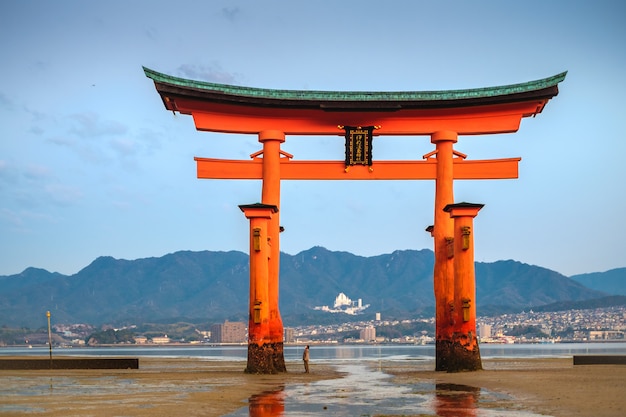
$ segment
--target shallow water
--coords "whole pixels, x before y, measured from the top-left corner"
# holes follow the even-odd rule
[[[247,345],[228,346],[198,345],[164,346],[136,345],[132,346],[66,348],[55,348],[52,354],[67,356],[108,356],[113,357],[122,356],[145,357],[190,357],[222,361],[245,361],[247,357]],[[433,359],[435,355],[435,345],[313,345],[311,349],[311,361],[329,363],[359,362],[363,360],[374,360],[399,361]],[[482,359],[497,358],[513,358],[568,357],[585,354],[624,354],[626,350],[626,342],[599,343],[516,344],[480,344],[481,355]],[[0,347],[0,356],[48,356],[48,347]],[[303,345],[287,345],[284,349],[285,361],[299,361],[302,356]]]
[[[450,384],[419,383],[399,386],[392,383],[389,375],[362,364],[337,365],[337,370],[347,375],[342,378],[286,387],[250,397],[248,406],[225,416],[229,417],[295,417],[324,416],[351,417],[355,416],[366,417],[380,415],[416,415],[421,414],[445,417],[540,417],[540,415],[527,412],[498,408],[496,404],[512,400],[505,396],[474,387]]]

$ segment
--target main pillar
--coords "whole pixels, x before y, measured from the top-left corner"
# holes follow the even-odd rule
[[[273,369],[277,372],[286,372],[286,367],[284,359],[284,331],[283,324],[279,309],[279,281],[280,259],[280,218],[278,210],[268,222],[268,236],[270,256],[269,255],[268,276],[269,328],[270,340],[272,347],[272,355]],[[280,208],[280,187],[281,183],[280,160],[280,144],[285,141],[285,135],[282,131],[266,130],[259,133],[259,141],[263,144],[262,187],[262,203]]]
[[[436,309],[436,371],[447,371],[452,358],[452,351],[451,351],[454,321],[453,311],[454,307],[454,291],[453,287],[454,275],[454,268],[453,257],[451,257],[454,228],[453,220],[442,210],[449,204],[454,203],[453,186],[454,173],[453,168],[453,145],[458,139],[457,133],[449,131],[439,131],[431,134],[431,142],[436,145],[436,158],[437,162],[435,187],[434,225],[431,232],[434,239],[434,248],[435,260],[433,277]]]
[[[274,347],[270,336],[269,317],[270,305],[268,292],[270,249],[268,226],[271,219],[278,210],[276,206],[262,204],[240,205],[239,207],[250,221],[250,278],[249,301],[248,346],[248,360],[245,372],[267,374],[279,372],[274,366]]]
[[[473,371],[482,369],[478,340],[476,336],[476,301],[473,229],[473,219],[477,215],[483,204],[459,203],[447,205],[444,209],[454,221],[454,302],[455,323],[451,349],[451,359],[448,364],[447,372]]]

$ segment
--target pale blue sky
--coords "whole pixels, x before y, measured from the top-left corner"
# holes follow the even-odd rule
[[[460,138],[455,148],[472,159],[522,157],[519,180],[455,182],[455,200],[486,204],[475,221],[476,261],[512,259],[549,268],[567,275],[626,267],[626,163],[626,3],[621,1],[519,2],[485,1],[156,1],[0,1],[0,276],[18,273],[30,265],[72,275],[103,254],[125,259],[155,257],[181,250],[248,250],[248,223],[237,206],[260,201],[260,182],[196,180],[193,156],[246,159],[261,147],[256,137],[197,132],[190,117],[167,112],[141,65],[180,77],[265,88],[380,91],[464,89],[525,82],[568,71],[559,93],[535,119],[523,119],[519,133]],[[432,249],[432,240],[424,230],[433,220],[434,183],[430,181],[400,182],[284,182],[282,188],[281,222],[287,230],[281,236],[281,250],[293,254],[316,245],[366,256],[388,253],[398,249]],[[343,137],[288,137],[282,148],[298,159],[343,159]],[[419,159],[434,148],[428,137],[375,138],[374,159]]]

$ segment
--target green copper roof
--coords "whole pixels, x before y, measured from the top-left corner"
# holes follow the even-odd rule
[[[327,91],[305,90],[283,90],[256,88],[221,84],[185,79],[168,75],[143,67],[146,76],[156,82],[193,90],[259,99],[310,101],[358,101],[362,102],[373,101],[381,102],[385,101],[402,102],[420,101],[461,100],[476,99],[527,93],[556,86],[565,79],[566,71],[548,78],[523,83],[492,87],[458,90],[428,91],[369,92],[363,91]]]

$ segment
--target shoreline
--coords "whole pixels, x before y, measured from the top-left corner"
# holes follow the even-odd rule
[[[183,348],[187,347],[191,348],[206,347],[240,347],[247,348],[248,342],[226,343],[200,342],[170,342],[168,343],[124,343],[102,344],[89,345],[85,344],[70,344],[53,346],[53,351],[61,351],[69,349],[100,348],[157,348],[161,347],[170,348]],[[565,340],[542,342],[544,341],[516,341],[511,343],[503,342],[480,341],[481,346],[535,345],[561,345],[584,344],[614,344],[624,343],[625,339],[605,339],[577,340],[573,339],[571,340]],[[366,346],[430,346],[435,347],[435,342],[421,344],[398,342],[399,343],[389,342],[372,343],[366,342],[323,342],[307,340],[302,342],[284,342],[284,347],[299,347],[308,345],[315,346],[349,346],[353,347]],[[0,349],[5,348],[11,349],[16,348],[48,349],[48,344],[23,344],[0,344]]]
[[[36,371],[0,370],[3,385],[0,389],[0,415],[24,415],[32,413],[43,416],[101,416],[116,415],[149,416],[192,416],[217,417],[248,407],[250,397],[270,391],[282,391],[285,387],[304,386],[314,389],[316,381],[337,379],[345,376],[331,363],[311,363],[311,374],[304,374],[301,361],[287,362],[287,374],[256,375],[244,374],[245,362],[190,358],[161,358],[141,357],[139,370],[42,370]],[[452,373],[434,372],[434,361],[361,361],[372,372],[380,371],[389,375],[389,382],[399,390],[413,390],[418,386],[425,390],[424,394],[434,396],[434,410],[445,396],[435,395],[434,387],[453,387],[469,390],[464,403],[467,407],[490,408],[529,412],[556,417],[609,417],[626,415],[626,366],[604,365],[573,365],[572,358],[512,358],[508,359],[483,359],[483,371]],[[490,397],[487,392],[497,394],[497,401]]]

